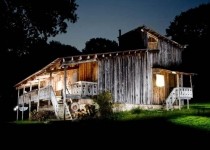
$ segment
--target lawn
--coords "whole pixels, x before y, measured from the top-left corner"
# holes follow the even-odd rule
[[[210,132],[210,103],[199,103],[197,104],[192,104],[190,105],[190,109],[184,108],[180,110],[167,111],[165,110],[146,110],[134,109],[130,111],[119,112],[114,114],[114,122],[131,122],[135,121],[144,122],[151,120],[158,122],[165,120],[166,122],[165,121],[166,126],[170,126],[170,122],[173,125],[179,126],[183,126],[205,131]],[[19,125],[25,125],[23,124],[30,125],[36,125],[52,124],[51,120],[47,122],[31,121],[18,121],[13,123]],[[87,122],[86,120],[86,124],[87,123],[93,124],[92,123],[91,121]],[[77,124],[82,122],[84,121],[77,121]],[[56,125],[60,124],[56,121]],[[61,121],[63,125],[65,123]],[[66,123],[69,124],[70,122]]]
[[[127,121],[136,120],[155,119],[164,119],[176,125],[179,125],[194,128],[203,130],[208,131],[210,131],[210,103],[199,103],[197,104],[192,104],[190,105],[190,109],[184,108],[180,110],[175,110],[171,111],[161,110],[145,111],[147,110],[134,109],[130,111],[120,112],[115,114],[116,120]]]
[[[146,110],[134,109],[130,111],[115,113],[113,119],[107,120],[92,120],[70,121],[55,121],[43,122],[23,121],[19,121],[14,123],[8,124],[3,124],[1,135],[4,133],[4,139],[7,135],[9,140],[14,136],[16,141],[16,135],[24,135],[31,138],[25,138],[31,142],[32,139],[37,140],[37,136],[39,137],[39,141],[45,141],[50,138],[50,143],[55,137],[61,141],[66,140],[65,143],[83,141],[89,140],[94,143],[99,142],[103,147],[109,143],[116,143],[117,146],[127,144],[130,146],[135,146],[136,148],[136,143],[141,145],[143,143],[150,147],[159,145],[160,146],[165,146],[166,143],[173,144],[172,147],[176,146],[184,145],[189,146],[199,146],[200,150],[202,146],[209,145],[210,131],[210,104],[191,104],[190,109],[184,108],[181,110],[165,111],[167,110]],[[66,136],[68,138],[60,138]]]

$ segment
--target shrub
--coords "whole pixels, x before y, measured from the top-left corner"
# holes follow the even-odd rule
[[[112,96],[110,92],[106,91],[104,92],[103,92],[98,95],[97,96],[94,100],[94,102],[95,102],[99,105],[99,109],[100,117],[103,119],[108,119],[112,118],[113,115],[112,104],[113,106],[112,101]]]
[[[139,108],[135,108],[131,110],[131,113],[134,114],[140,114],[141,113],[141,109]]]
[[[37,112],[35,109],[32,113],[31,111],[31,120],[34,121],[45,121],[51,119],[56,119],[55,114],[53,111],[41,111]]]

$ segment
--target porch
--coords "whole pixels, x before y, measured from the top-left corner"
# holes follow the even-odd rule
[[[165,69],[159,68],[153,68],[153,95],[154,103],[159,104],[165,105],[166,109],[168,110],[173,109],[177,106],[180,110],[182,106],[184,106],[186,100],[188,110],[189,108],[189,99],[190,101],[193,97],[193,90],[192,77],[196,74],[192,73],[188,73],[177,71],[173,71]]]
[[[69,88],[66,88],[66,92],[65,93],[63,92],[62,96],[57,96],[52,86],[50,85],[47,86],[42,88],[32,90],[27,92],[23,90],[22,95],[19,95],[18,100],[18,104],[19,108],[23,107],[26,105],[28,106],[29,112],[28,110],[29,115],[29,119],[30,119],[31,109],[31,104],[34,103],[37,105],[36,112],[47,108],[45,107],[40,106],[40,101],[44,101],[48,102],[47,105],[48,110],[54,111],[57,118],[58,119],[72,119],[72,113],[71,106],[74,102],[71,100],[78,99],[87,99],[92,97],[97,94],[97,82],[93,82],[79,81],[72,84],[71,84]],[[24,117],[24,111],[22,111],[22,121]],[[66,97],[64,100],[64,96]]]

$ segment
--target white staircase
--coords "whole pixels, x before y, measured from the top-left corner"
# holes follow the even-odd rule
[[[193,96],[192,88],[181,87],[177,87],[173,89],[169,95],[166,100],[166,109],[168,110],[173,109],[173,105],[175,101],[180,99],[181,100],[189,100],[194,97]]]
[[[57,119],[64,119],[64,111],[65,113],[65,120],[72,120],[72,117],[70,112],[69,109],[68,104],[67,106],[66,102],[58,103],[57,99],[53,90],[51,86],[50,87],[50,91],[51,101],[55,111],[55,116],[56,114]]]

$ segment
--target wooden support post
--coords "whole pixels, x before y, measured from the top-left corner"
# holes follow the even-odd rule
[[[190,75],[190,84],[192,91],[192,96],[193,94],[193,90],[192,79],[192,75]]]
[[[64,121],[65,119],[65,114],[66,116],[65,111],[66,107],[65,109],[66,99],[66,75],[67,77],[66,72],[66,66],[64,66],[64,77],[63,90],[63,108],[64,114],[63,112],[64,116]]]
[[[187,99],[187,109],[189,109],[189,99]]]
[[[39,100],[40,101],[39,97],[40,91],[40,80],[38,80],[38,96],[37,109],[37,113],[39,110],[39,102],[40,104]]]
[[[23,96],[22,109],[22,121],[24,118],[24,105],[25,93],[25,86],[24,84],[23,91]]]
[[[192,75],[190,75],[190,84],[192,92],[192,98],[193,96],[193,90],[192,79]],[[189,99],[187,100],[188,102],[188,110],[189,108]]]
[[[192,89],[192,76],[190,74],[190,85]]]
[[[181,74],[180,79],[180,87],[183,87],[183,74]]]
[[[30,94],[29,101],[29,120],[31,120],[31,92]],[[30,84],[30,92],[33,90],[32,89],[32,84]]]
[[[52,84],[52,72],[50,72],[50,80],[49,84],[50,90],[51,90]],[[51,96],[49,101],[48,99],[48,106],[50,106]],[[51,92],[51,91],[50,91],[50,92]]]
[[[18,118],[19,108],[19,95],[20,89],[18,87],[18,95],[17,104],[17,108],[16,112],[17,111],[16,119],[18,122]]]
[[[179,107],[179,111],[181,108],[181,102],[180,95],[179,86],[180,82],[179,78],[179,74],[177,74],[177,85],[178,93]]]

